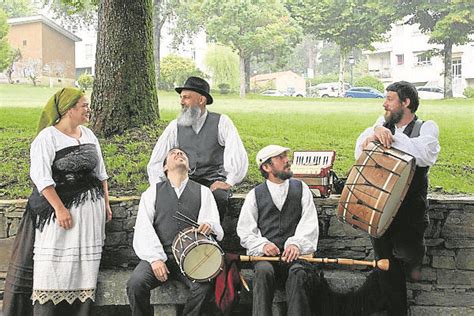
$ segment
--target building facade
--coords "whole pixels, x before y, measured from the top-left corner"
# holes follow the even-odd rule
[[[60,26],[51,20],[42,15],[14,18],[8,19],[9,29],[7,37],[9,43],[12,47],[21,51],[21,58],[14,64],[13,68],[12,79],[16,82],[25,82],[29,80],[33,77],[36,77],[39,84],[48,85],[60,85],[69,84],[74,81],[75,75],[75,43],[82,40],[80,38]]]
[[[435,49],[442,49],[442,45],[428,43],[429,37],[420,31],[418,25],[407,25],[401,24],[394,24],[388,35],[388,41],[374,44],[375,50],[363,52],[368,58],[368,66],[370,74],[378,78],[383,81],[385,85],[395,81],[404,80],[411,82],[418,86],[426,85],[444,87],[444,65],[442,56],[430,54],[430,50]],[[464,45],[454,45],[452,57],[453,63],[453,92],[458,93],[462,93],[467,86],[474,86],[474,41]]]

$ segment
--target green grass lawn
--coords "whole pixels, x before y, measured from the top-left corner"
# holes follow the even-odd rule
[[[239,186],[238,191],[244,191],[262,180],[255,165],[255,155],[260,148],[271,143],[287,146],[295,150],[336,150],[335,172],[342,177],[354,162],[353,150],[356,138],[367,127],[372,125],[383,112],[382,100],[286,98],[251,95],[243,101],[234,95],[226,96],[214,94],[215,104],[208,106],[209,110],[227,114],[231,117],[238,129],[248,153],[250,162],[249,172],[243,184]],[[0,185],[0,195],[5,198],[26,197],[30,192],[28,179],[29,157],[29,146],[34,136],[41,107],[57,89],[23,86],[0,85],[0,148],[1,156]],[[417,114],[423,119],[436,121],[440,129],[440,141],[442,149],[437,164],[430,170],[430,184],[432,189],[437,188],[449,193],[474,193],[474,131],[472,122],[474,118],[474,99],[453,99],[445,100],[422,101]],[[157,122],[155,126],[136,129],[110,139],[100,139],[110,179],[112,193],[140,194],[147,187],[146,166],[155,142],[168,121],[176,117],[179,109],[177,93],[159,91],[161,121]]]

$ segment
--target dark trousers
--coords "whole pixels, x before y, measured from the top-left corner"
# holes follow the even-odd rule
[[[229,205],[229,198],[231,197],[232,193],[230,190],[226,190],[218,189],[212,192],[217,205],[220,217],[221,222],[222,222],[224,217],[227,212]],[[197,182],[207,187],[209,187],[216,181],[220,181],[225,182],[225,179],[212,180],[202,179],[195,179],[191,177],[190,177],[193,181]]]
[[[163,284],[163,283],[156,278],[149,262],[142,260],[136,267],[127,283],[127,293],[132,313],[134,316],[143,315],[153,315],[153,309],[150,303],[150,291],[155,288]],[[200,315],[203,305],[206,300],[209,293],[212,288],[210,283],[207,282],[201,283],[196,282],[194,283],[188,279],[180,272],[179,268],[173,259],[169,258],[166,263],[170,272],[170,276],[186,284],[186,286],[190,289],[191,293],[186,302],[184,308],[183,315]]]
[[[274,292],[277,285],[285,285],[286,293],[287,311],[287,315],[295,316],[302,315],[311,315],[307,290],[306,291],[307,273],[300,263],[296,262],[289,264],[271,263],[267,261],[261,261],[254,264],[254,269],[255,273],[253,281],[253,300],[252,315],[257,316],[272,316],[272,304],[274,296]]]
[[[392,225],[382,237],[378,238],[371,238],[375,254],[376,260],[385,259],[389,259],[391,268],[387,271],[377,270],[379,276],[380,284],[383,294],[388,300],[388,309],[389,315],[407,315],[407,294],[406,281],[413,269],[418,269],[421,265],[426,251],[426,247],[424,241],[424,235],[427,225],[427,221],[410,222],[412,223],[396,221]]]
[[[91,308],[94,302],[90,299],[87,299],[83,304],[80,300],[76,299],[71,305],[66,301],[62,301],[56,305],[51,301],[41,304],[36,301],[33,307],[33,312],[34,316],[61,316],[65,315],[70,316],[87,316],[91,314]]]

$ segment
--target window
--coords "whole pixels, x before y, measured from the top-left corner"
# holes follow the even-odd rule
[[[422,66],[427,65],[431,65],[431,56],[430,56],[425,53],[419,53],[421,54],[417,54],[415,58],[415,65]]]
[[[85,47],[85,56],[86,60],[90,60],[93,59],[94,55],[93,57],[93,44],[86,44]]]
[[[453,77],[456,78],[461,78],[462,76],[462,62],[461,57],[457,57],[459,58],[453,58],[452,61],[452,69]]]
[[[27,46],[27,40],[23,40],[23,46]]]
[[[404,63],[404,54],[398,54],[396,55],[397,61],[397,65],[403,65]]]

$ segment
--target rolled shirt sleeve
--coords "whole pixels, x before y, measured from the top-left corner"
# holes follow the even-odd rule
[[[141,260],[145,260],[151,263],[158,260],[165,262],[167,258],[166,254],[153,226],[153,223],[155,210],[156,186],[152,184],[142,195],[140,201],[135,227],[133,242],[133,247],[136,254]]]
[[[237,225],[237,233],[240,239],[240,242],[243,247],[247,249],[247,254],[251,256],[260,256],[264,255],[263,248],[265,244],[269,243],[269,240],[261,235],[261,233],[257,223],[258,219],[258,212],[256,200],[255,195],[255,189],[252,189],[247,195],[241,210]]]
[[[39,133],[30,146],[30,176],[39,193],[41,193],[47,186],[55,186],[55,182],[52,177],[52,166],[55,156],[55,147],[53,142],[54,140],[46,130],[44,130]]]
[[[223,229],[220,223],[220,218],[216,202],[211,191],[206,187],[201,185],[201,207],[199,213],[198,220],[198,224],[206,223],[210,225],[213,232],[216,236],[216,239],[220,241],[223,239],[224,234]]]
[[[432,166],[436,161],[440,151],[439,136],[439,129],[437,125],[434,121],[425,121],[421,127],[419,136],[417,137],[411,138],[403,133],[404,128],[396,128],[395,133],[393,136],[394,141],[393,142],[392,147],[405,152],[416,158],[416,165],[421,167]],[[383,116],[377,120],[373,127],[368,128],[357,138],[355,149],[355,158],[358,159],[363,149],[362,144],[366,138],[374,134],[374,127],[383,125],[384,121]]]
[[[226,173],[226,182],[232,186],[241,182],[247,173],[248,167],[248,159],[247,154],[238,132],[232,121],[227,115],[221,114],[218,127],[219,130],[218,139],[220,145],[224,146],[224,169]]]

